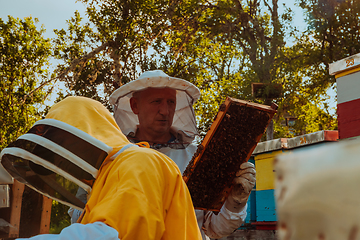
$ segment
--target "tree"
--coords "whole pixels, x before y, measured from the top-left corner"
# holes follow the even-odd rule
[[[50,39],[44,38],[42,34],[46,31],[41,26],[40,30],[36,28],[37,19],[27,18],[23,19],[15,18],[8,16],[8,21],[4,22],[0,17],[0,106],[1,137],[0,148],[3,149],[13,141],[23,134],[38,120],[43,116],[44,101],[51,92],[53,85],[51,85],[53,78],[49,78],[49,59],[52,53]],[[64,207],[53,201],[52,216],[59,216],[59,212],[64,216],[66,212]],[[70,221],[65,218],[59,220],[62,228]],[[57,231],[54,227],[54,222],[52,221],[52,228],[53,232]],[[55,222],[55,227],[60,224]]]
[[[360,38],[359,34],[360,24],[360,20],[359,16],[360,10],[360,0],[298,0],[299,6],[304,9],[307,15],[308,29],[304,34],[309,35],[315,40],[319,47],[315,54],[308,59],[310,63],[313,62],[319,62],[323,63],[327,66],[330,63],[360,52]]]
[[[330,88],[335,88],[335,77],[329,75],[329,64],[336,61],[360,52],[360,40],[358,32],[360,25],[360,1],[356,0],[297,0],[298,5],[306,11],[308,27],[305,32],[295,38],[295,44],[289,49],[287,57],[288,67],[293,68],[292,72],[297,74],[292,76],[292,81],[297,82],[299,94],[287,93],[285,108],[294,115],[296,110],[299,119],[297,128],[309,131],[314,131],[318,129],[308,118],[323,126],[319,129],[325,129],[332,130],[337,128],[336,116],[331,115],[326,111],[330,108],[321,101],[326,95],[326,91]],[[304,101],[312,104],[317,107],[317,111],[309,111],[306,106],[308,106]],[[290,95],[299,97],[303,99],[302,104],[298,104],[298,100]],[[295,106],[297,105],[301,106],[301,108]],[[311,125],[312,129],[308,129]],[[298,134],[302,131],[297,131]]]
[[[129,81],[136,78],[145,67],[153,43],[162,38],[172,26],[173,18],[180,7],[180,2],[176,0],[170,1],[159,0],[153,1],[142,0],[132,1],[124,1],[108,0],[99,2],[95,0],[82,0],[87,6],[87,14],[89,22],[81,26],[81,18],[78,13],[68,22],[69,26],[67,31],[63,30],[55,31],[58,36],[54,42],[60,59],[64,60],[57,70],[57,78],[64,82],[69,91],[66,95],[78,95],[92,97],[108,105],[108,97],[116,88]]]
[[[268,104],[269,100],[266,95],[281,85],[283,89],[282,95],[274,100],[279,106],[278,113],[275,118],[275,137],[289,137],[295,134],[301,134],[329,128],[316,114],[320,112],[332,123],[330,129],[336,128],[336,122],[330,114],[325,110],[322,102],[318,100],[326,97],[326,91],[330,86],[318,84],[318,76],[310,74],[317,72],[319,65],[306,65],[300,51],[304,49],[298,46],[290,47],[285,44],[286,37],[295,34],[295,28],[288,28],[292,20],[292,9],[285,8],[283,13],[279,12],[278,1],[255,0],[253,1],[217,1],[207,2],[208,5],[197,20],[197,33],[193,34],[190,41],[186,43],[179,43],[182,47],[182,51],[176,59],[176,65],[181,66],[182,72],[187,72],[190,78],[195,78],[195,84],[202,89],[202,98],[197,105],[198,119],[200,123],[199,127],[202,133],[206,133],[221,102],[228,96]],[[251,82],[263,83],[267,86],[263,96],[255,99],[251,94]],[[289,131],[288,126],[283,125],[286,115],[295,113],[299,114],[298,119],[293,131]],[[308,110],[309,106],[317,111],[310,111],[315,115],[311,118],[303,118],[299,115],[310,114]],[[312,120],[316,122],[321,127],[314,127]]]
[[[295,47],[302,50],[303,63],[303,67],[310,69],[305,75],[313,80],[311,87],[314,91],[323,92],[328,88],[334,86],[335,80],[334,76],[329,76],[329,64],[336,61],[360,52],[360,39],[359,35],[360,21],[359,15],[360,13],[360,0],[297,0],[299,6],[304,9],[307,16],[308,28],[298,39]]]
[[[192,81],[202,90],[202,97],[195,107],[198,114],[199,130],[204,136],[222,101],[228,96],[268,104],[266,96],[256,99],[251,95],[251,82],[267,84],[267,92],[271,91],[280,84],[285,90],[294,88],[291,82],[287,82],[288,70],[292,70],[283,63],[286,59],[285,35],[290,31],[287,27],[291,21],[291,10],[286,8],[284,13],[279,13],[278,1],[230,1],[218,1],[207,2],[201,6],[201,11],[194,11],[202,14],[193,19],[196,33],[187,38],[187,42],[183,41],[176,41],[179,30],[174,31],[170,36],[166,44],[173,50],[159,58],[165,60],[161,66],[169,71],[182,76],[186,79],[196,79]],[[274,100],[281,106],[284,98]],[[177,50],[181,48],[181,53]]]
[[[26,132],[33,124],[37,120],[42,116],[39,110],[47,95],[51,89],[47,89],[48,85],[47,76],[48,78],[48,61],[51,54],[51,49],[50,40],[43,37],[45,31],[42,27],[38,30],[35,25],[39,20],[30,18],[20,19],[8,16],[8,21],[4,22],[0,17],[0,86],[1,90],[0,95],[0,111],[1,133],[0,148],[2,149],[18,137]]]
[[[268,104],[266,97],[255,99],[251,94],[251,82],[268,84],[266,92],[272,91],[273,86],[281,85],[283,89],[282,97],[274,100],[279,106],[279,113],[276,117],[275,137],[280,137],[287,131],[287,127],[282,125],[285,115],[289,113],[289,107],[294,107],[298,113],[301,107],[310,104],[321,109],[321,103],[315,100],[324,96],[326,90],[330,85],[323,86],[317,81],[319,76],[312,75],[322,66],[305,64],[306,60],[299,55],[309,42],[293,47],[286,46],[284,38],[295,31],[290,27],[292,10],[286,7],[284,13],[279,13],[278,0],[227,1],[223,0],[211,1],[174,1],[166,2],[159,0],[152,3],[151,8],[148,1],[122,2],[107,0],[100,3],[94,0],[82,0],[88,5],[87,12],[90,22],[81,25],[81,17],[77,13],[69,22],[68,31],[63,30],[57,31],[58,37],[56,41],[57,51],[65,62],[58,68],[58,78],[66,83],[69,90],[67,94],[93,97],[108,106],[108,97],[115,88],[137,77],[140,72],[151,69],[161,69],[173,76],[190,80],[202,90],[202,96],[196,107],[199,123],[199,130],[204,136],[220,104],[228,96]],[[303,122],[294,127],[303,127],[307,123]],[[296,104],[298,99],[302,99],[302,105]],[[293,132],[304,132],[303,128]],[[312,130],[306,127],[306,132]]]

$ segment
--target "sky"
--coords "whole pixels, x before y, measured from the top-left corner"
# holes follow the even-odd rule
[[[0,0],[0,18],[7,22],[8,15],[15,17],[22,18],[31,16],[39,20],[38,26],[39,28],[42,24],[46,30],[44,36],[48,38],[56,37],[52,29],[58,29],[67,28],[66,20],[71,18],[76,10],[80,12],[80,16],[85,17],[85,7],[83,3],[72,0]],[[302,10],[294,8],[295,10],[294,21],[301,31],[306,27]],[[330,106],[334,108],[336,107],[336,101],[335,97],[336,93],[332,90],[329,90],[328,93],[331,98],[329,101]],[[293,6],[294,0],[283,0],[278,2],[281,6],[283,2],[290,7]],[[335,109],[331,112],[334,113]]]
[[[39,26],[43,25],[46,30],[45,37],[55,37],[55,34],[53,33],[53,29],[59,29],[67,27],[66,20],[70,19],[74,14],[75,10],[79,11],[81,16],[85,18],[85,8],[84,4],[75,0],[6,0],[0,0],[0,16],[3,20],[7,21],[7,16],[10,15],[14,17],[22,18],[31,16],[39,19]],[[306,24],[304,23],[301,9],[295,8],[295,12],[294,23],[296,23],[301,30],[305,28]],[[287,6],[293,7],[294,0],[280,0],[279,2],[280,10],[282,6],[283,1]]]
[[[77,2],[74,0],[0,0],[0,17],[4,20],[2,21],[7,21],[8,17],[6,16],[10,15],[14,17],[22,18],[31,16],[34,18],[38,18],[39,22],[39,28],[42,24],[46,30],[45,37],[56,37],[52,29],[61,29],[67,27],[66,20],[70,19],[74,14],[75,11],[78,10],[81,16],[85,18],[85,7],[82,2]]]

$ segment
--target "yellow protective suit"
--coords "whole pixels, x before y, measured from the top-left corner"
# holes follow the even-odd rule
[[[102,166],[94,183],[90,198],[86,206],[82,224],[102,222],[117,230],[121,240],[129,239],[134,240],[159,239],[170,240],[201,239],[190,195],[177,166],[171,159],[160,153],[151,149],[133,146],[127,149],[113,160]],[[73,126],[89,134],[115,149],[109,155],[105,162],[120,149],[129,143],[117,125],[109,111],[99,102],[83,97],[68,97],[51,108],[46,118],[57,119]]]

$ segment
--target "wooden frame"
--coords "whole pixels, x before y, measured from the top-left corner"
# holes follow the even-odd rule
[[[261,138],[272,118],[277,111],[269,106],[249,102],[233,98],[227,97],[225,101],[220,107],[219,111],[214,121],[202,142],[184,172],[183,177],[189,189],[195,208],[215,211],[219,211],[230,191],[232,187],[232,181],[241,164],[249,159],[258,142]]]
[[[14,179],[14,183],[10,185],[10,207],[6,208],[0,208],[0,216],[11,225],[3,230],[5,231],[0,231],[0,239],[28,238],[35,235],[49,233],[52,202],[52,199],[42,195],[21,183]]]

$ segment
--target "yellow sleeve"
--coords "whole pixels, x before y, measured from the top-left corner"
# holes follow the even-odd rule
[[[116,229],[119,233],[120,240],[133,239],[170,239],[174,240],[179,239],[200,239],[200,234],[197,228],[196,218],[189,193],[178,169],[174,163],[165,156],[150,149],[138,148],[130,148],[101,170],[93,188],[82,223],[89,223],[100,221]]]

